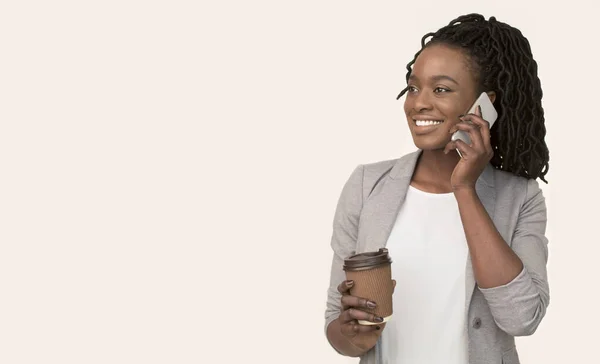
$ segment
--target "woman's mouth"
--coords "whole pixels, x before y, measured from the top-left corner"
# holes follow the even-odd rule
[[[412,119],[415,123],[416,127],[414,129],[414,133],[417,135],[423,135],[428,134],[437,130],[439,125],[443,124],[443,120],[428,119],[423,118],[419,119]]]
[[[432,126],[441,124],[444,121],[440,120],[415,120],[416,126],[421,127],[428,126]]]

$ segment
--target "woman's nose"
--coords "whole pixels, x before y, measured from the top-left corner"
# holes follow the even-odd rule
[[[419,92],[414,100],[415,100],[414,107],[416,111],[428,110],[432,109],[432,103],[429,95],[425,92]]]

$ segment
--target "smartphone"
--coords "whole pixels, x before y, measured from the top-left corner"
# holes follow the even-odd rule
[[[498,116],[497,112],[492,103],[492,102],[486,92],[483,92],[477,99],[467,113],[468,114],[475,114],[476,107],[481,105],[481,117],[485,120],[489,122],[490,128],[493,126]],[[459,139],[469,145],[471,144],[470,138],[467,132],[459,130],[453,134],[451,138],[453,141]],[[457,152],[462,156],[457,148]]]

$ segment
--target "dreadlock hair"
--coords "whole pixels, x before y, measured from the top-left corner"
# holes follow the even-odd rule
[[[437,31],[426,34],[421,41],[421,49],[407,66],[406,83],[411,75],[412,66],[424,48],[436,44],[441,44],[462,50],[467,57],[475,73],[476,81],[479,86],[478,94],[487,91],[495,91],[496,95],[494,105],[498,113],[498,118],[490,133],[494,155],[490,163],[496,168],[530,179],[538,178],[547,183],[544,177],[548,171],[549,151],[544,140],[546,129],[544,123],[544,113],[541,102],[543,92],[537,73],[537,63],[533,58],[529,42],[519,30],[497,20],[493,16],[487,22],[481,14],[470,14],[458,17]],[[397,97],[397,100],[407,92],[407,86]]]

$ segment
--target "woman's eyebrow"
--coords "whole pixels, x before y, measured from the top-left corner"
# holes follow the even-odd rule
[[[451,77],[447,75],[434,75],[436,76],[432,76],[431,79],[434,82],[438,82],[442,80],[447,80],[454,83],[458,85],[458,82],[454,79]],[[409,81],[417,81],[419,80],[417,76],[413,74],[411,74],[409,78]]]
[[[456,84],[458,84],[458,82],[451,77],[446,75],[437,75],[432,77],[432,80],[437,81],[435,82],[442,80],[447,80]]]

